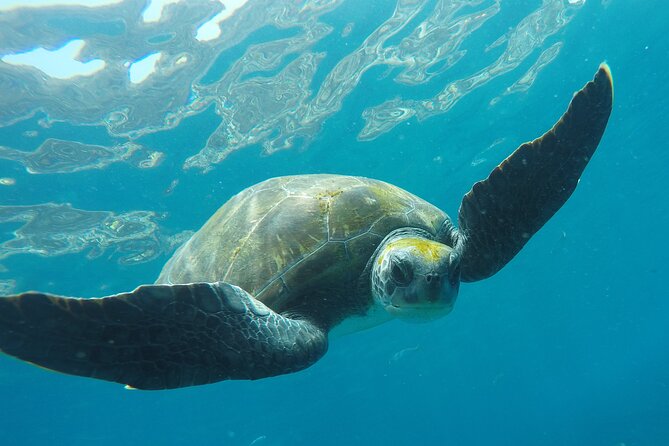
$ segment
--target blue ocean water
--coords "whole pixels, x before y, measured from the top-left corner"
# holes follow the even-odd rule
[[[276,137],[277,129],[264,133],[203,173],[201,169],[181,169],[185,161],[203,147],[224,117],[239,123],[210,104],[203,112],[186,114],[177,127],[140,134],[132,141],[165,154],[163,162],[142,170],[129,161],[73,172],[31,174],[16,159],[0,158],[0,178],[11,178],[16,184],[0,187],[0,210],[44,203],[71,203],[74,209],[121,214],[136,210],[155,211],[160,234],[139,246],[90,241],[94,231],[64,232],[62,238],[73,245],[85,239],[84,248],[67,252],[15,253],[10,247],[26,220],[6,218],[0,224],[0,277],[16,292],[34,289],[73,296],[95,296],[125,291],[154,280],[170,253],[164,238],[199,227],[230,195],[272,176],[325,172],[367,176],[397,184],[456,216],[462,195],[521,143],[539,136],[558,119],[574,92],[590,79],[603,60],[611,66],[615,83],[615,104],[606,134],[572,198],[507,267],[489,280],[462,285],[456,308],[448,317],[428,324],[409,324],[398,321],[333,341],[325,358],[303,372],[252,382],[231,382],[159,392],[128,391],[116,384],[47,372],[4,356],[0,357],[0,443],[10,445],[114,445],[118,444],[267,446],[323,444],[583,445],[626,446],[669,444],[669,297],[666,286],[668,208],[664,184],[667,156],[664,132],[669,108],[667,76],[669,53],[664,4],[658,1],[589,0],[576,5],[568,24],[547,37],[528,59],[465,95],[447,111],[422,120],[410,119],[368,141],[360,138],[366,109],[396,98],[419,100],[436,96],[446,86],[490,65],[503,53],[504,45],[487,47],[549,1],[529,0],[499,2],[499,11],[462,43],[467,53],[449,69],[418,85],[395,82],[402,67],[391,62],[372,64],[335,111],[324,118],[321,127],[290,149],[263,156],[261,144]],[[395,1],[342,2],[317,18],[334,30],[307,49],[324,55],[309,84],[312,99],[341,59],[362,45],[395,10]],[[32,105],[47,104],[33,115],[0,126],[0,145],[26,152],[37,149],[48,137],[111,146],[121,137],[99,125],[81,125],[82,121],[39,123],[59,108],[37,94]],[[300,36],[303,28],[289,24],[260,27],[217,57],[201,85],[221,79],[252,45]],[[494,100],[532,66],[540,51],[562,41],[560,52],[538,75],[531,88]],[[458,2],[416,2],[418,12],[384,46],[395,46],[441,5]],[[299,47],[274,67],[243,75],[260,86],[308,51]],[[118,262],[125,254],[138,252],[151,241],[165,250],[146,262]],[[12,97],[0,90],[2,117],[30,99]],[[496,6],[497,2],[466,2],[456,17]],[[0,62],[1,86],[22,78]],[[233,110],[247,103],[230,93],[228,104]],[[85,27],[67,31],[73,38],[93,31]],[[94,107],[83,96],[68,107]],[[57,39],[47,36],[36,45],[54,45]],[[22,249],[41,248],[33,238]],[[241,18],[252,5],[252,1],[236,12]],[[43,88],[60,88],[60,84],[45,82]]]

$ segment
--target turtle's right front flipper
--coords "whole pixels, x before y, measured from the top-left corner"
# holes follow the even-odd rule
[[[496,273],[514,257],[531,237],[554,215],[573,193],[580,177],[595,151],[605,130],[612,109],[613,95],[613,83],[609,67],[604,63],[597,72],[594,78],[575,94],[567,110],[553,128],[538,139],[522,145],[490,173],[488,178],[475,184],[462,200],[458,220],[461,232],[460,243],[462,253],[461,262],[461,280],[469,282],[483,279]]]
[[[33,292],[0,298],[0,351],[40,366],[66,373],[122,383],[135,388],[156,390],[203,384],[229,379],[257,379],[297,371],[310,366],[324,354],[327,348],[327,334],[308,321],[288,318],[274,312],[240,288],[222,282],[179,285],[148,285],[139,287],[132,292],[94,299],[78,299]]]

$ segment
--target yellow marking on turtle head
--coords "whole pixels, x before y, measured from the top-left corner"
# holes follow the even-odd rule
[[[448,252],[451,252],[449,248],[441,243],[423,238],[417,237],[405,237],[389,242],[384,251],[383,255],[379,256],[378,262],[380,263],[387,252],[392,249],[400,249],[413,248],[415,252],[429,262],[435,262],[440,260],[444,253],[446,247]]]

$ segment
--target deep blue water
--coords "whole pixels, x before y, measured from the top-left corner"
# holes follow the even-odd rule
[[[282,445],[396,444],[657,446],[669,444],[669,296],[666,287],[669,215],[666,187],[669,45],[666,30],[666,6],[660,1],[589,1],[559,35],[565,46],[528,92],[508,96],[492,110],[487,104],[532,64],[527,62],[465,97],[448,113],[419,122],[412,119],[370,142],[357,142],[362,110],[397,95],[418,98],[432,95],[450,81],[481,66],[473,50],[490,43],[506,28],[540,5],[539,1],[503,2],[501,14],[472,37],[472,54],[448,72],[413,90],[382,78],[386,67],[373,67],[308,148],[261,156],[257,145],[237,151],[207,174],[181,170],[181,164],[221,121],[211,110],[187,119],[176,129],[142,137],[139,141],[169,154],[158,168],[141,170],[123,163],[71,174],[29,175],[19,164],[0,160],[0,177],[14,177],[17,185],[0,189],[0,205],[70,202],[78,209],[121,211],[141,209],[170,213],[160,223],[170,233],[197,228],[232,194],[263,179],[279,175],[328,172],[374,177],[399,185],[456,216],[462,195],[522,142],[538,136],[556,121],[573,93],[591,78],[600,62],[606,60],[614,71],[615,104],[606,134],[572,198],[507,267],[489,280],[462,285],[456,309],[444,320],[418,325],[395,322],[333,341],[325,358],[304,372],[253,382],[229,382],[162,392],[127,391],[115,384],[52,373],[0,356],[0,444],[13,445]],[[16,291],[36,289],[81,297],[120,292],[154,280],[169,254],[143,264],[120,265],[112,251],[92,260],[81,253],[52,257],[19,254],[0,261],[7,269],[0,278],[16,280]],[[358,44],[383,20],[346,5],[322,20],[341,27],[356,13],[352,38]],[[46,136],[65,138],[76,130],[103,140],[107,137],[101,129],[57,124],[41,132],[32,149]],[[23,144],[22,131],[36,129],[38,116],[0,130],[0,145]],[[470,161],[498,138],[506,138],[477,165]],[[9,240],[20,223],[4,223],[0,241]],[[394,3],[378,2],[379,14],[391,15]],[[171,195],[162,193],[175,177],[180,182]],[[497,57],[481,51],[481,59]]]

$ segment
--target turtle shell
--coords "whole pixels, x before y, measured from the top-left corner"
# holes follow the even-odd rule
[[[304,315],[329,327],[351,315],[365,313],[372,303],[370,292],[358,293],[358,283],[370,258],[386,235],[396,229],[406,227],[420,228],[435,235],[448,216],[436,207],[408,192],[384,182],[360,177],[318,174],[273,178],[244,190],[225,203],[190,240],[185,243],[164,266],[157,283],[179,283],[224,281],[240,286],[277,312],[289,312]]]

